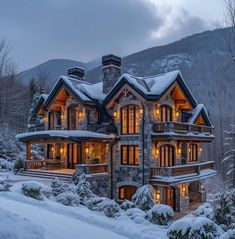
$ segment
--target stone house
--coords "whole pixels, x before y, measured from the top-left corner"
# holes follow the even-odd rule
[[[204,157],[203,145],[211,142],[214,138],[212,131],[213,127],[206,110],[202,104],[198,104],[178,70],[154,76],[144,77],[138,77],[127,74],[121,75],[121,58],[113,55],[107,55],[102,58],[103,81],[92,84],[86,81],[83,69],[75,67],[68,70],[68,76],[61,76],[49,94],[40,98],[31,113],[31,122],[36,127],[32,127],[30,132],[17,135],[18,139],[26,144],[27,152],[27,158],[25,162],[25,170],[22,174],[38,176],[70,176],[74,171],[87,173],[93,189],[97,194],[119,200],[130,199],[138,187],[148,183],[154,187],[153,195],[156,202],[171,205],[177,212],[187,209],[191,203],[205,201],[205,190],[202,183],[204,179],[212,176],[217,173],[213,168],[214,162]],[[31,146],[35,144],[42,144],[44,151],[44,159],[32,157]]]

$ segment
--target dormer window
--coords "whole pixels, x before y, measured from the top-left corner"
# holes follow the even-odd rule
[[[163,105],[159,108],[161,108],[161,121],[164,122],[168,121],[172,121],[172,108],[168,105]]]
[[[127,106],[123,106],[125,107],[121,108],[121,134],[139,134],[139,110],[137,106],[133,105],[129,105]]]

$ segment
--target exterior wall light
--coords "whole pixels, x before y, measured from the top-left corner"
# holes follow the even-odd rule
[[[156,155],[159,155],[159,149],[157,147],[156,151]]]
[[[117,111],[114,111],[113,113],[113,117],[116,118],[117,118]]]
[[[181,148],[178,148],[178,153],[180,156],[181,152]]]
[[[43,118],[44,123],[45,123],[49,122],[46,120],[48,119],[45,115]]]
[[[64,150],[61,146],[60,150],[60,154],[63,154]]]
[[[85,150],[86,153],[89,153],[89,147],[86,147]]]
[[[143,114],[143,109],[142,108],[139,110],[140,114]]]
[[[160,112],[160,110],[158,109],[155,110],[155,115],[159,116]]]
[[[175,115],[178,119],[179,115],[179,112],[177,111],[176,110]]]
[[[200,145],[199,150],[200,153],[201,151],[202,153],[203,149]]]

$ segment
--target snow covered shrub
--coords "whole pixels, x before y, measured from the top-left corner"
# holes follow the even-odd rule
[[[87,208],[91,210],[98,211],[99,209],[99,204],[103,201],[107,199],[108,198],[103,197],[99,197],[95,196],[96,197],[91,198],[86,201],[86,206],[89,207]]]
[[[214,198],[213,197],[212,205],[214,214],[213,217],[213,221],[218,224],[222,226],[225,230],[230,229],[233,224],[234,222],[235,224],[235,195],[234,197],[235,193],[232,191],[227,191],[225,192],[216,194]]]
[[[79,196],[76,194],[72,192],[64,192],[60,194],[56,197],[56,201],[64,205],[69,206],[75,206],[79,205]]]
[[[51,187],[43,186],[41,189],[41,191],[42,195],[46,197],[46,198],[50,198],[52,194],[52,190]]]
[[[52,196],[56,196],[55,197],[62,193],[66,192],[67,191],[74,191],[74,189],[73,185],[66,182],[61,179],[57,178],[56,178],[54,179],[53,179],[50,186],[51,186],[51,188]]]
[[[170,239],[215,239],[220,238],[218,237],[224,233],[224,232],[221,228],[212,221],[210,219],[203,217],[197,217],[193,218],[183,218],[172,223],[170,227],[168,228],[167,235]]]
[[[91,190],[90,187],[91,189],[90,183],[86,180],[87,178],[88,177],[84,174],[83,174],[79,176],[79,181],[77,182],[76,189],[75,189],[77,194],[79,195],[80,201],[81,204],[86,205],[87,200],[96,196]]]
[[[128,200],[124,200],[124,202],[122,202],[121,207],[121,209],[125,211],[131,208],[135,208],[135,204],[132,202]]]
[[[138,208],[129,208],[131,209],[127,209],[125,212],[125,216],[126,215],[132,220],[136,223],[140,224],[145,223],[146,223],[146,213],[142,210]]]
[[[118,204],[113,200],[111,200],[107,198],[107,199],[101,201],[97,206],[98,210],[102,212],[108,217],[112,217],[112,218],[117,216],[120,212],[120,208]]]
[[[43,199],[41,191],[42,185],[40,183],[33,181],[29,182],[26,182],[22,184],[22,193],[26,196],[31,197],[38,200],[42,200]]]
[[[146,184],[138,189],[136,193],[133,195],[132,200],[139,209],[146,211],[152,208],[155,203],[154,200],[152,193],[153,189],[154,190],[152,186],[148,184]]]
[[[20,158],[16,159],[16,161],[14,163],[14,168],[15,170],[19,170],[24,168],[24,160]]]
[[[220,237],[218,238],[221,239],[235,239],[235,229],[231,229],[226,232]]]
[[[2,159],[0,157],[0,169],[11,170],[13,169],[13,165],[15,165],[13,163],[6,161],[8,160]]]
[[[193,216],[200,217],[204,217],[208,218],[212,220],[213,216],[213,210],[212,206],[208,203],[204,203],[204,204],[200,206],[195,210],[193,214],[195,215]]]
[[[160,225],[168,225],[172,223],[174,219],[174,212],[172,208],[170,206],[161,204],[156,204],[147,212],[146,219],[150,221],[152,223]]]
[[[9,190],[12,185],[9,183],[9,179],[10,181],[9,177],[3,177],[5,178],[0,178],[0,191],[11,191]]]

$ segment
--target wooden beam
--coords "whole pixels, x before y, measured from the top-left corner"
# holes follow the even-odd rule
[[[26,148],[26,156],[27,160],[31,160],[31,144],[28,142],[27,141]]]

